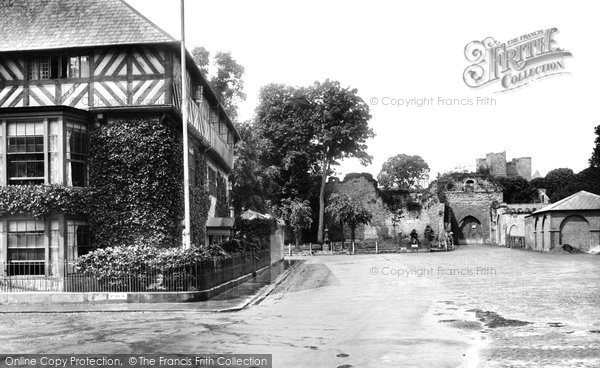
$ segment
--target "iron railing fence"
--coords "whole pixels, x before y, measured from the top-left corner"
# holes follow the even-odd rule
[[[290,244],[285,245],[284,252],[287,256],[304,255],[326,251],[336,253],[352,253],[359,254],[382,253],[400,253],[409,250],[415,250],[424,251],[430,249],[447,249],[453,247],[443,239],[439,239],[436,236],[432,241],[422,240],[415,246],[409,238],[380,240],[370,239],[364,240],[360,239],[355,241],[353,246],[351,241],[347,240],[343,243],[340,241],[330,242],[325,246],[311,243],[298,245]]]
[[[55,262],[33,261],[0,263],[0,293],[31,292],[173,292],[206,290],[251,273],[270,265],[270,250],[256,252],[249,252],[218,260],[207,260],[181,267],[147,267],[134,270],[114,269],[109,272],[97,272],[85,271],[78,267],[75,262]]]

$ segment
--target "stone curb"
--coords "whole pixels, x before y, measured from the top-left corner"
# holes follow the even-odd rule
[[[240,307],[229,308],[220,310],[217,312],[237,312],[243,310],[251,305],[255,305],[263,301],[267,297],[269,296],[271,292],[287,278],[300,264],[305,263],[302,261],[296,260],[289,268],[280,274],[274,282],[266,286],[261,289],[248,301],[244,305]]]
[[[240,311],[257,302],[259,297],[261,301],[265,298],[289,275],[291,271],[295,269],[303,261],[296,261],[286,270],[281,273],[273,284],[266,286],[258,291],[256,295],[234,307],[222,309],[206,309],[172,308],[133,309],[120,309],[116,308],[112,309],[108,308],[84,310],[78,309],[50,310],[35,310],[13,311],[6,311],[0,310],[0,314],[42,314],[91,313],[142,313],[162,313],[166,312],[191,313],[215,313],[236,312]],[[260,273],[266,271],[269,266],[262,269]],[[261,291],[267,287],[267,292]],[[145,305],[157,305],[151,304],[141,303]],[[134,303],[129,303],[126,305],[131,305]]]

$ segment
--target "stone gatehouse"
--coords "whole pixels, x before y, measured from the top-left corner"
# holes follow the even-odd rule
[[[491,214],[491,209],[503,202],[503,191],[497,186],[481,176],[474,174],[471,176],[465,175],[464,178],[454,180],[441,189],[443,191],[446,201],[446,228],[452,230],[456,244],[473,244],[492,243],[495,237]]]

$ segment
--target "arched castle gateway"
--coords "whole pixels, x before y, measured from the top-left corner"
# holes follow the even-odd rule
[[[448,214],[446,217],[446,228],[452,230],[457,244],[479,244],[492,243],[494,237],[490,210],[497,204],[503,202],[503,195],[502,190],[481,176],[474,175],[461,178],[457,178],[443,188],[446,199]]]

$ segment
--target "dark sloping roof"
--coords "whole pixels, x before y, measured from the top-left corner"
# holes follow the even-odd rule
[[[233,228],[235,222],[235,218],[223,217],[209,217],[207,220],[206,227],[209,228]]]
[[[600,211],[600,195],[593,194],[586,191],[581,191],[574,194],[555,203],[545,207],[533,213],[533,215],[546,212],[557,211],[589,210],[596,210]]]
[[[162,43],[176,40],[122,0],[0,0],[0,51],[17,51],[126,44]]]

